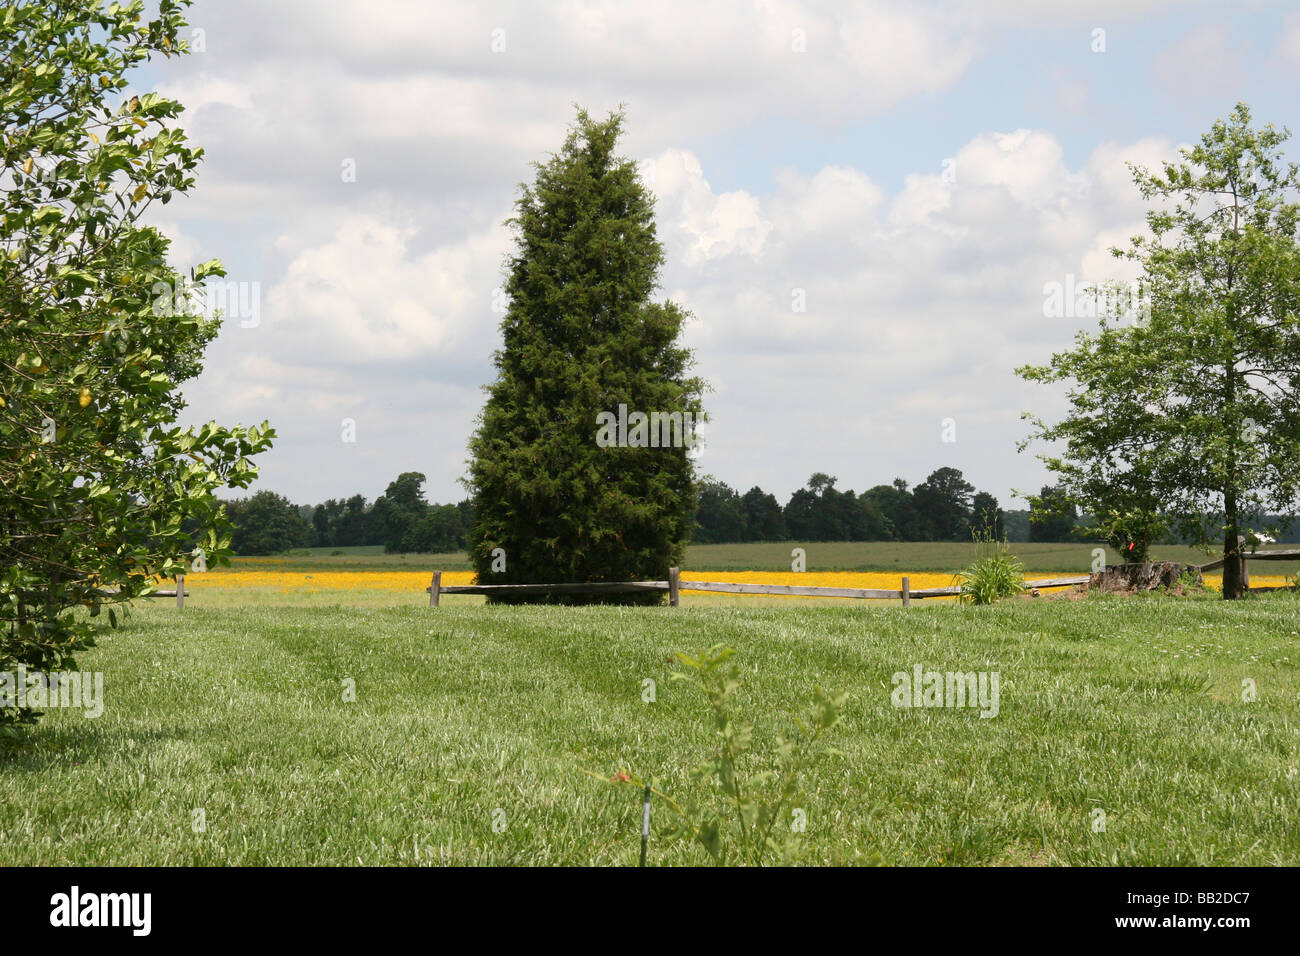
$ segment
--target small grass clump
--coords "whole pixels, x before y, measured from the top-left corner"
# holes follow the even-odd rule
[[[990,605],[1003,598],[1017,595],[1023,591],[1026,566],[1011,552],[1007,542],[996,537],[990,528],[973,532],[977,559],[957,575],[960,581],[961,602],[979,605]]]

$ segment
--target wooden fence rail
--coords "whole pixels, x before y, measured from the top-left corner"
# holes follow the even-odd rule
[[[1240,556],[1244,564],[1257,560],[1279,560],[1296,561],[1300,560],[1300,550],[1289,550],[1246,552],[1242,552]],[[1198,567],[1203,572],[1217,570],[1223,568],[1226,559],[1221,558]]]
[[[911,590],[909,577],[902,576],[900,590],[696,581],[681,581],[679,568],[670,568],[668,581],[653,581],[488,585],[441,585],[442,571],[435,571],[428,589],[430,606],[438,607],[440,594],[510,595],[630,593],[652,591],[668,591],[671,606],[678,606],[680,591],[881,600],[899,600],[905,608],[914,599],[952,597],[960,594],[960,586]],[[1289,586],[1249,588],[1248,562],[1260,560],[1300,561],[1300,549],[1242,552],[1243,580],[1247,590],[1258,592],[1290,590]],[[1026,590],[1075,586],[1089,582],[1090,575],[1029,580],[1023,582]],[[162,589],[145,596],[151,598],[175,598],[177,608],[182,608],[190,592],[185,589],[185,575],[177,575],[175,589]],[[1224,558],[1198,566],[1201,573],[1217,570],[1224,566]]]
[[[681,581],[679,568],[673,567],[666,581],[597,582],[588,583],[476,585],[441,585],[442,571],[435,571],[428,592],[431,606],[438,606],[440,594],[508,595],[629,593],[652,591],[668,591],[671,606],[678,606],[680,591],[881,600],[899,600],[906,608],[912,599],[919,599],[958,596],[961,589],[956,586],[911,590],[908,576],[902,577],[900,590],[696,581]],[[1300,549],[1242,552],[1243,580],[1248,590],[1259,592],[1291,589],[1275,587],[1249,588],[1248,562],[1261,560],[1300,561]],[[1029,580],[1023,582],[1026,590],[1074,586],[1087,583],[1090,575]],[[145,596],[151,598],[175,598],[177,607],[182,608],[190,592],[185,589],[185,575],[177,575],[176,588],[159,590]],[[1224,558],[1199,566],[1202,573],[1223,568]]]
[[[175,598],[177,608],[183,608],[185,597],[189,596],[189,591],[184,588],[185,575],[178,575],[176,579],[176,586],[172,589],[161,589],[142,596],[146,598]],[[115,589],[101,589],[97,592],[103,595],[112,595],[118,593]]]
[[[908,576],[902,577],[900,590],[698,581],[681,581],[679,567],[669,569],[669,579],[665,581],[650,581],[554,584],[472,585],[441,586],[442,571],[435,571],[428,591],[431,606],[438,606],[440,594],[514,595],[627,593],[642,591],[669,591],[671,606],[678,606],[680,591],[883,600],[900,600],[905,608],[914,599],[953,597],[962,593],[959,586],[911,590]],[[1028,590],[1075,586],[1088,583],[1091,575],[1025,580],[1024,587]],[[1242,553],[1243,578],[1249,590],[1246,562],[1258,560],[1300,560],[1300,550]],[[1203,573],[1224,567],[1224,560],[1220,559],[1198,567]],[[1250,589],[1259,592],[1282,589],[1269,587]]]
[[[723,593],[884,600],[901,600],[904,606],[909,606],[911,599],[959,596],[961,589],[957,586],[911,590],[909,577],[902,577],[900,590],[696,581],[681,581],[679,567],[669,569],[669,579],[665,581],[551,584],[460,585],[441,585],[441,571],[435,571],[429,588],[430,606],[438,606],[440,594],[518,595],[627,593],[641,591],[669,591],[670,606],[678,606],[680,591],[718,592]],[[1070,586],[1086,583],[1090,576],[1082,576],[1031,580],[1025,582],[1025,589],[1033,589]]]
[[[1243,588],[1248,591],[1261,592],[1284,590],[1291,590],[1286,586],[1250,588],[1249,562],[1259,560],[1269,560],[1292,561],[1300,560],[1300,550],[1292,549],[1269,551],[1261,551],[1247,552],[1244,537],[1238,537],[1239,556],[1241,563],[1241,577]],[[1226,562],[1224,557],[1199,567],[1202,572],[1223,568]]]

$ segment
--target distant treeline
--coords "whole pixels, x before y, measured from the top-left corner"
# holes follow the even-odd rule
[[[988,531],[1011,542],[1076,542],[1087,521],[1051,487],[1042,488],[1031,509],[1003,510],[993,494],[977,492],[958,469],[943,467],[912,488],[902,478],[857,493],[836,489],[837,478],[818,472],[782,506],[774,495],[756,486],[741,494],[721,481],[708,477],[701,483],[693,544],[781,541],[968,541],[974,531]],[[297,548],[381,545],[389,552],[408,553],[465,551],[474,516],[472,501],[440,505],[425,501],[422,473],[402,473],[372,504],[360,494],[315,505],[296,505],[270,490],[226,503],[234,527],[233,548],[245,555],[274,554]],[[1300,540],[1296,533],[1279,541]],[[1172,537],[1162,543],[1181,543]]]
[[[1030,526],[1027,512],[1003,512],[992,494],[977,493],[957,469],[940,468],[912,490],[902,479],[860,493],[837,490],[835,478],[818,472],[782,506],[773,495],[755,486],[743,495],[711,477],[701,483],[693,542],[704,543],[803,540],[809,541],[902,540],[969,540],[973,526],[988,527],[1012,540],[1056,540],[1043,534],[1066,536],[1075,522],[1072,516],[1064,526],[1045,524]],[[234,528],[234,551],[247,555],[273,554],[297,548],[381,545],[393,553],[464,551],[474,516],[470,500],[452,504],[429,503],[424,496],[425,475],[409,471],[399,476],[372,504],[360,494],[315,505],[297,505],[269,490],[226,503]]]
[[[851,490],[836,490],[836,478],[818,472],[782,506],[773,495],[756,486],[743,494],[712,478],[703,481],[697,510],[694,543],[718,543],[776,541],[970,541],[973,533],[991,532],[995,537],[1012,542],[1048,542],[1075,543],[1086,540],[1091,518],[1080,514],[1057,487],[1042,487],[1028,509],[1004,510],[988,492],[977,492],[958,469],[943,467],[912,488],[901,478],[856,494]],[[1278,542],[1300,542],[1300,531],[1276,534]],[[1287,523],[1272,517],[1261,520],[1259,531]],[[1185,544],[1190,541],[1171,534],[1158,543]],[[1211,528],[1210,541],[1221,531]]]
[[[234,527],[232,546],[237,553],[247,555],[273,554],[297,548],[383,545],[387,551],[406,553],[452,552],[465,550],[473,520],[473,507],[468,499],[457,504],[431,504],[424,499],[424,474],[412,472],[403,473],[371,504],[360,493],[345,500],[330,499],[318,505],[295,505],[277,493],[263,490],[250,497],[226,502],[226,508]]]
[[[911,490],[903,479],[856,494],[851,490],[841,491],[836,488],[836,478],[820,472],[811,476],[806,487],[796,490],[784,506],[757,486],[742,495],[723,482],[707,478],[703,483],[697,508],[695,543],[716,543],[795,540],[806,541],[929,541],[970,540],[973,528],[988,529],[1001,536],[1005,529],[1004,513],[993,495],[975,490],[958,469],[940,468]]]

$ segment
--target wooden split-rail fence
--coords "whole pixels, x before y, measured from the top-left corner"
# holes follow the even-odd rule
[[[1269,551],[1265,552],[1261,551],[1246,553],[1244,549],[1244,539],[1239,539],[1239,545],[1242,549],[1239,554],[1243,587],[1248,590],[1258,593],[1281,590],[1289,590],[1290,586],[1279,586],[1251,588],[1249,581],[1249,563],[1257,560],[1300,561],[1300,549]],[[1200,566],[1200,570],[1204,572],[1222,569],[1226,563],[1225,559],[1221,558]]]
[[[466,594],[510,596],[621,593],[668,591],[670,606],[678,606],[681,590],[725,593],[832,598],[850,598],[900,601],[905,608],[915,599],[958,596],[961,592],[960,586],[918,589],[911,589],[908,576],[901,577],[901,589],[871,589],[723,582],[681,581],[679,567],[669,568],[669,579],[665,581],[642,581],[554,584],[505,584],[441,585],[442,571],[435,571],[429,588],[430,606],[437,607],[441,594]],[[1287,589],[1280,587],[1249,588],[1248,562],[1258,560],[1300,561],[1300,549],[1241,554],[1243,582],[1248,589],[1259,592]],[[1028,590],[1076,586],[1090,582],[1090,575],[1026,580],[1023,587]],[[1198,567],[1203,573],[1223,568],[1223,558]]]
[[[189,596],[189,592],[185,588],[185,575],[177,575],[176,580],[176,585],[174,589],[161,589],[141,596],[150,599],[157,598],[175,598],[177,609],[183,608],[185,597]],[[98,593],[106,595],[117,594],[116,590],[102,590]]]
[[[911,590],[908,576],[901,577],[900,590],[696,581],[681,581],[679,568],[669,568],[669,580],[549,584],[507,584],[441,585],[442,571],[435,571],[428,589],[430,606],[438,606],[441,594],[467,594],[511,596],[622,593],[668,591],[670,606],[678,606],[681,591],[833,598],[848,598],[900,601],[905,608],[914,599],[958,596],[962,590],[957,586]],[[1285,587],[1249,588],[1248,562],[1261,560],[1300,561],[1300,549],[1249,553],[1241,555],[1243,581],[1246,588],[1256,593],[1290,589]],[[1029,580],[1023,582],[1026,590],[1075,586],[1089,582],[1090,575]],[[175,588],[155,591],[145,597],[152,598],[175,598],[177,608],[182,608],[189,593],[185,588],[185,575],[177,575]],[[1226,561],[1219,559],[1198,567],[1203,572],[1221,569]]]
[[[441,594],[466,594],[512,596],[581,594],[586,595],[656,591],[668,591],[670,606],[679,606],[680,591],[714,592],[744,594],[885,600],[900,600],[905,607],[914,599],[956,596],[962,592],[959,586],[935,588],[911,589],[909,576],[902,576],[899,590],[701,581],[681,581],[679,568],[672,567],[667,581],[641,581],[564,584],[507,584],[441,585],[442,571],[435,571],[429,588],[430,606],[438,606]],[[1061,587],[1087,583],[1089,576],[1079,576],[1025,581],[1026,589]]]

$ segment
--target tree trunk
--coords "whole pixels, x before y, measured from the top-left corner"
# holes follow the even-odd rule
[[[1229,337],[1228,344],[1229,350],[1224,363],[1224,396],[1223,413],[1234,432],[1229,443],[1224,487],[1225,537],[1222,597],[1226,600],[1236,600],[1242,596],[1242,567],[1240,557],[1238,499],[1239,480],[1237,447],[1241,436],[1241,423],[1236,403],[1238,376],[1236,342],[1238,316],[1233,293],[1235,278],[1235,261],[1229,254],[1226,275],[1226,315]],[[1233,220],[1232,233],[1235,238],[1239,232],[1240,199],[1234,176],[1229,175],[1233,198]]]
[[[1224,557],[1222,594],[1225,600],[1234,600],[1240,598],[1243,592],[1241,550],[1238,529],[1238,519],[1235,495],[1225,495],[1225,510],[1226,526],[1224,544]]]

